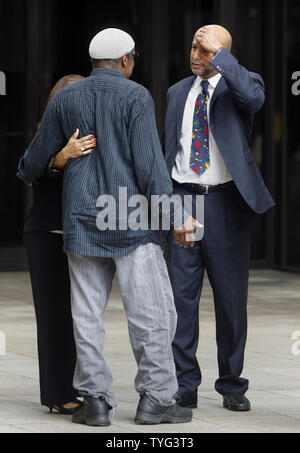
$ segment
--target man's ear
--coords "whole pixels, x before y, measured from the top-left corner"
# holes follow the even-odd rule
[[[127,54],[126,56],[125,54],[122,58],[121,63],[123,67],[126,67],[128,60]]]

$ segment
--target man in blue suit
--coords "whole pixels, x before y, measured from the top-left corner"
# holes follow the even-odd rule
[[[250,402],[245,396],[248,386],[248,380],[241,377],[247,333],[247,301],[250,254],[250,231],[253,212],[262,213],[273,206],[274,202],[263,181],[250,148],[250,143],[254,114],[262,108],[265,98],[263,77],[242,67],[230,52],[232,40],[228,31],[219,25],[209,25],[199,29],[194,36],[191,53],[191,68],[194,75],[179,82],[169,89],[164,142],[164,151],[168,169],[173,179],[174,192],[181,195],[192,195],[195,210],[196,194],[204,194],[204,237],[193,248],[185,249],[175,242],[171,234],[168,239],[169,271],[174,294],[178,317],[177,329],[173,344],[179,390],[178,399],[180,405],[195,408],[198,400],[197,389],[201,382],[201,373],[196,356],[199,334],[198,310],[205,268],[213,291],[216,317],[216,331],[218,354],[219,377],[214,387],[223,397],[223,404],[227,409],[239,411],[250,410]]]

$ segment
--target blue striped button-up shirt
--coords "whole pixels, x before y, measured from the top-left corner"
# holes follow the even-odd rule
[[[132,195],[144,195],[151,205],[151,195],[163,195],[167,198],[172,195],[172,183],[164,160],[156,127],[154,105],[151,95],[146,88],[126,78],[119,69],[96,68],[88,78],[72,84],[58,93],[50,102],[36,136],[26,151],[19,164],[18,176],[27,184],[46,173],[50,159],[60,151],[78,127],[82,136],[93,134],[97,139],[97,146],[91,154],[77,159],[70,159],[64,171],[63,212],[64,246],[65,252],[92,256],[113,257],[126,255],[148,239],[161,244],[161,235],[159,231],[152,231],[151,228],[134,230],[126,227],[120,225],[120,216],[127,216],[140,205],[128,209],[128,214],[120,214],[119,209],[125,210],[119,204],[120,188],[126,188],[128,200]],[[97,205],[98,196],[106,194],[112,196],[115,201],[117,220],[117,230],[100,230],[97,226],[97,217],[101,210]],[[182,209],[171,207],[171,226],[179,226],[182,222]]]

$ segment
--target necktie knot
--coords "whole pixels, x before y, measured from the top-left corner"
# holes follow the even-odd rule
[[[203,80],[201,83],[202,88],[205,94],[208,94],[208,88],[209,82],[207,80]]]

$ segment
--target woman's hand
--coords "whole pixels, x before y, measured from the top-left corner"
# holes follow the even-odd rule
[[[79,133],[79,128],[75,132],[64,149],[62,150],[66,159],[82,157],[84,155],[90,154],[93,150],[96,145],[96,140],[93,135],[90,135],[77,140]]]
[[[53,162],[53,168],[61,170],[66,166],[67,162],[71,159],[85,156],[92,153],[93,149],[96,145],[97,141],[93,135],[86,136],[80,139],[77,139],[79,133],[79,129],[76,129],[75,133],[73,134],[65,148],[64,148],[58,153]]]

